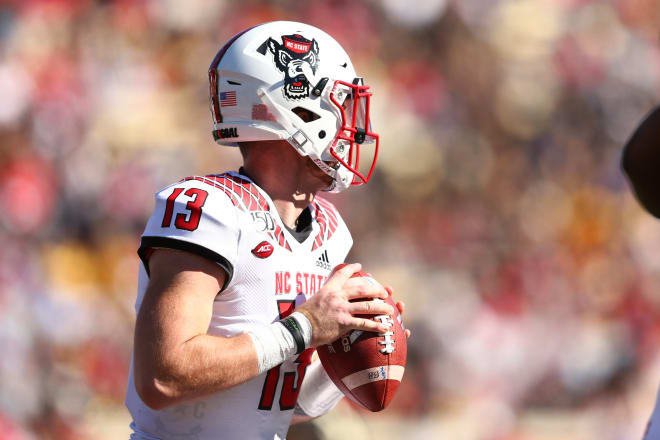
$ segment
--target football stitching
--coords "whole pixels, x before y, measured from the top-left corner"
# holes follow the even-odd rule
[[[384,345],[385,347],[381,348],[380,352],[384,354],[391,354],[395,349],[394,343],[395,345],[394,332],[390,329],[394,324],[392,318],[388,315],[382,315],[375,317],[383,324],[387,326],[389,330],[383,333],[379,333],[379,337],[383,338],[382,340],[378,340],[378,345]]]

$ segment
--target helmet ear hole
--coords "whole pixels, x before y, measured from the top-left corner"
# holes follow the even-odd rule
[[[318,133],[318,137],[321,139],[324,139],[326,135],[326,132],[323,130],[322,130]]]
[[[293,112],[305,122],[311,122],[316,120],[320,118],[320,116],[314,112],[305,108],[299,106],[292,109],[290,110]]]

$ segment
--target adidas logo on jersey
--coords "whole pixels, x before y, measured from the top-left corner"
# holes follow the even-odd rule
[[[316,266],[329,271],[333,268],[332,267],[329,260],[327,250],[324,250],[322,254],[319,257],[316,262]]]

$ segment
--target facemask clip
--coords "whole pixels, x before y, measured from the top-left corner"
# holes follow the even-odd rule
[[[312,94],[315,96],[320,97],[324,88],[329,80],[329,78],[327,77],[323,77],[312,90]]]
[[[362,128],[356,128],[356,132],[354,135],[354,139],[357,144],[361,144],[365,142],[366,136],[366,130]]]

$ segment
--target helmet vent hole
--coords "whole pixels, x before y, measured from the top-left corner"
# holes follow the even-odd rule
[[[317,114],[305,108],[301,107],[296,107],[291,110],[293,112],[305,122],[311,122],[316,120],[320,118],[321,117]]]
[[[238,86],[243,85],[239,82],[233,81],[231,80],[227,80],[227,83],[233,85],[240,85]]]
[[[320,139],[324,139],[326,135],[326,132],[323,130],[321,130],[318,135]]]

